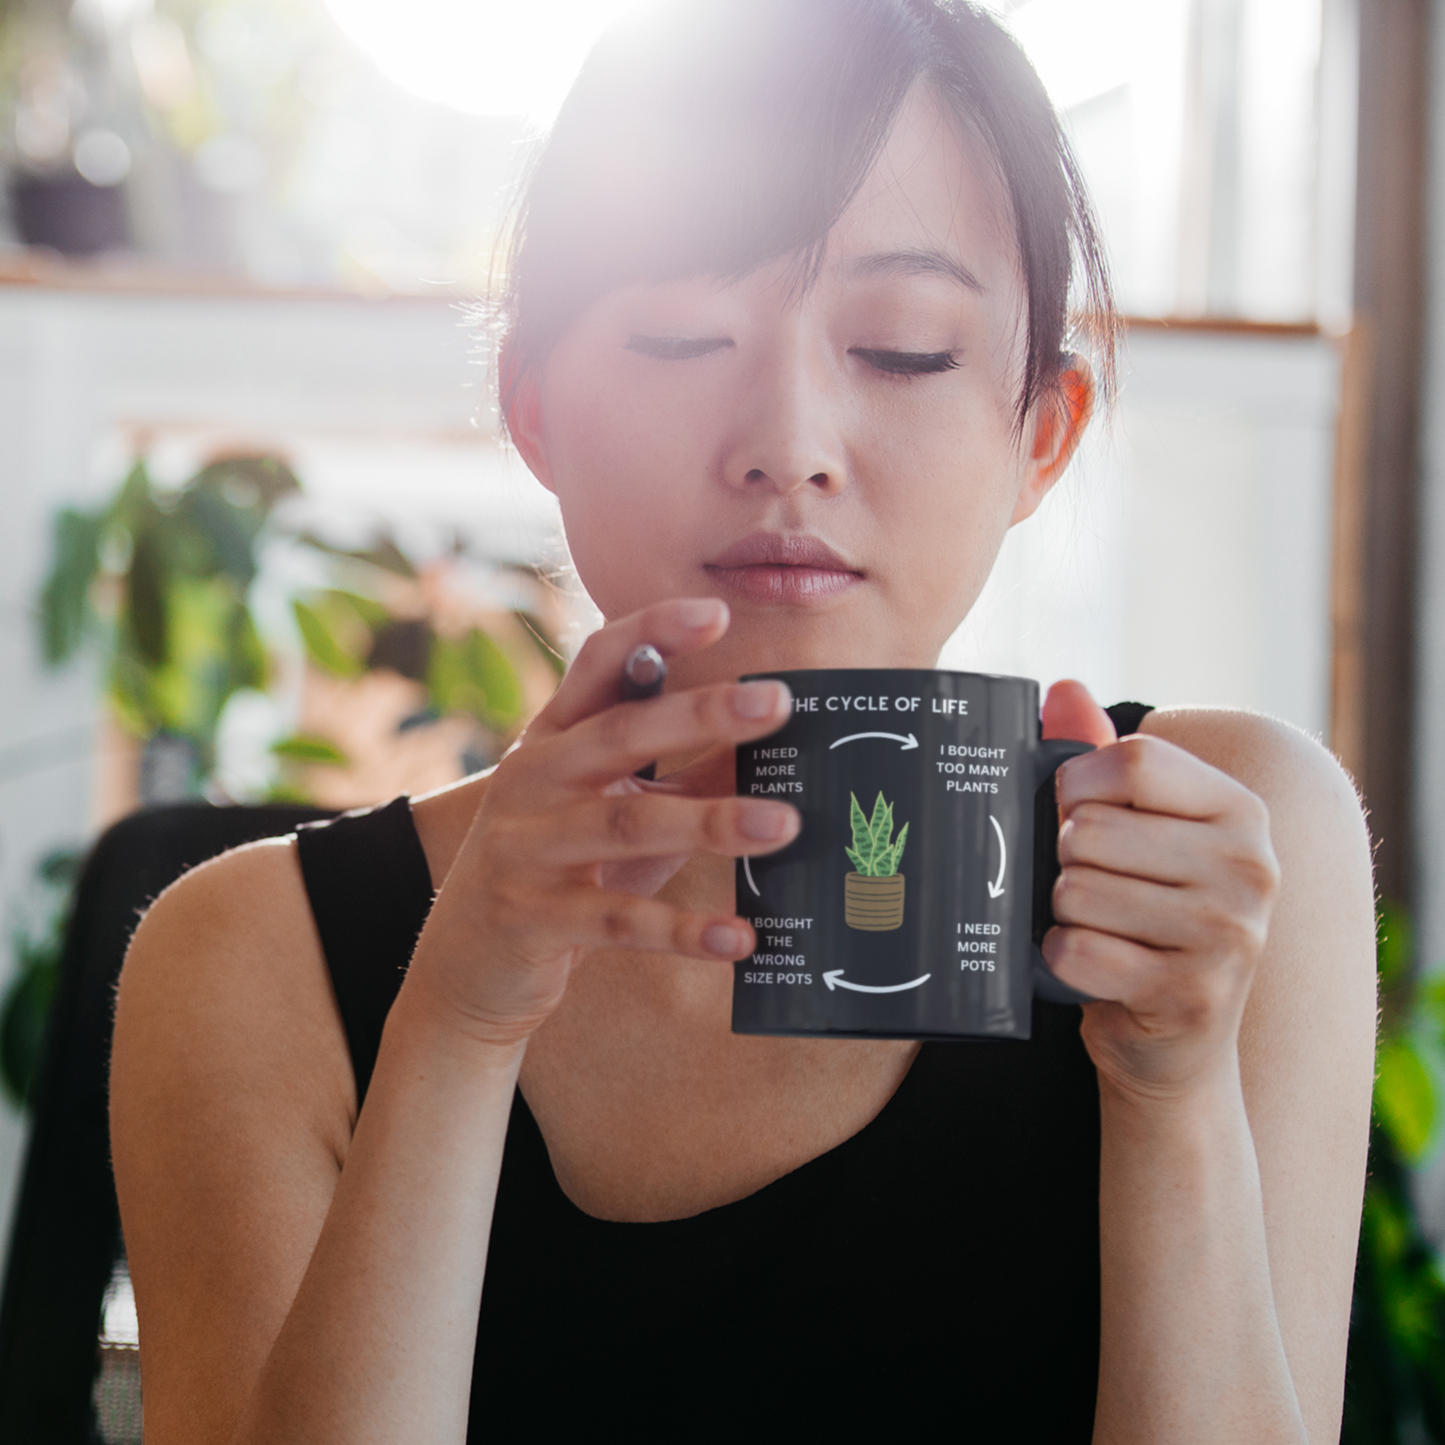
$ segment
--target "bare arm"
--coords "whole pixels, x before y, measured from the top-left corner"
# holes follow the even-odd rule
[[[265,1445],[464,1440],[486,1245],[514,1083],[528,1037],[554,1010],[583,951],[606,944],[716,960],[745,955],[754,937],[740,918],[685,912],[650,896],[691,852],[762,853],[784,845],[798,829],[795,810],[769,801],[702,796],[706,766],[646,789],[630,776],[646,760],[765,736],[783,720],[789,700],[780,683],[726,685],[615,707],[622,658],[642,639],[673,653],[708,645],[728,624],[722,604],[673,602],[611,625],[595,636],[524,744],[495,773],[430,915],[386,1028],[365,1105],[357,1118],[350,1068],[292,849],[278,844],[243,850],[189,876],[161,900],[139,930],[121,982],[112,1079],[112,1127],[117,1181],[140,1310],[148,1445]]]
[[[1192,710],[1150,715],[1144,730],[1193,756],[1162,756],[1150,740],[1124,746],[1092,777],[1075,775],[1061,790],[1080,823],[1062,848],[1076,875],[1060,889],[1061,918],[1073,923],[1051,939],[1050,964],[1097,996],[1125,1000],[1086,1008],[1085,1039],[1100,1070],[1103,1140],[1101,1186],[1102,1352],[1096,1439],[1101,1445],[1167,1441],[1332,1441],[1338,1439],[1353,1270],[1367,1149],[1375,1018],[1372,897],[1368,843],[1355,792],[1333,759],[1295,730],[1245,714]],[[1199,759],[1219,770],[1214,779],[1174,766]],[[1243,784],[1268,810],[1231,791],[1231,779]]]
[[[153,910],[136,938],[119,997],[112,1090],[116,1172],[141,1317],[147,1441],[464,1439],[473,1340],[496,1177],[520,1051],[462,1050],[400,999],[353,1139],[354,1086],[292,847],[270,844],[237,853],[191,876]],[[254,900],[270,902],[258,921]]]

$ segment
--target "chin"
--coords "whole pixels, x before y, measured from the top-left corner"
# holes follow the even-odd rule
[[[896,619],[871,620],[854,609],[811,615],[798,609],[734,607],[730,632],[717,646],[736,664],[735,673],[835,668],[933,668],[947,634],[940,640],[936,627],[915,630],[900,627]]]

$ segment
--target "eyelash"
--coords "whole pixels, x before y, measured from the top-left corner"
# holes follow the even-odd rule
[[[627,349],[658,360],[678,361],[692,359],[706,355],[731,345],[729,341],[721,339],[701,339],[645,336],[633,334],[625,345]]]
[[[955,369],[960,365],[956,352],[913,353],[869,348],[853,348],[849,354],[859,357],[876,370],[888,375],[906,376],[936,374]],[[626,343],[626,349],[654,359],[669,361],[683,361],[698,358],[732,345],[729,340],[713,338],[656,337],[633,334]]]
[[[859,357],[877,370],[886,374],[905,376],[935,374],[955,369],[960,365],[956,352],[915,353],[863,348],[853,348],[849,354]]]

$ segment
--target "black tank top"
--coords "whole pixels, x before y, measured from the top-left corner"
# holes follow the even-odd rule
[[[1096,1074],[1079,1038],[1079,1008],[1035,1002],[1032,1041],[925,1042],[895,1094],[871,1123],[843,1143],[747,1197],[685,1220],[642,1224],[599,1221],[572,1204],[558,1185],[543,1138],[519,1088],[513,1101],[480,1306],[468,1441],[583,1440],[604,1429],[642,1440],[746,1439],[759,1436],[919,1438],[936,1430],[966,1441],[1088,1442],[1092,1436],[1099,1353],[1099,1119]],[[405,799],[299,832],[299,857],[351,1052],[359,1099],[365,1096],[385,1020],[433,897],[425,858]],[[1147,707],[1128,703],[1109,710],[1121,734],[1135,731]]]

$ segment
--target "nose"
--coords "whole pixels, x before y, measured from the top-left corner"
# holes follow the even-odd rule
[[[766,487],[782,495],[808,489],[826,496],[836,495],[847,486],[847,469],[840,402],[829,382],[825,359],[809,357],[802,345],[780,344],[751,372],[748,389],[737,411],[737,423],[729,440],[723,471],[728,485],[738,490]]]

